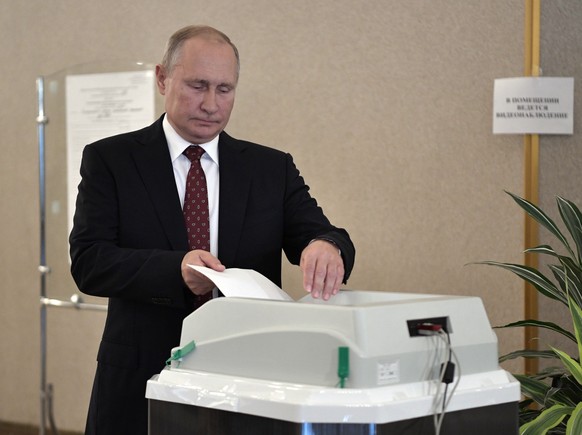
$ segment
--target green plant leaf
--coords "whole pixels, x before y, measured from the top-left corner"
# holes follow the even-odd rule
[[[550,388],[546,383],[532,378],[526,375],[514,374],[514,376],[520,383],[521,390],[525,397],[530,398],[540,405],[545,406],[547,394]]]
[[[545,401],[546,404],[560,404],[575,407],[579,401],[578,398],[572,398],[569,392],[562,388],[551,387],[548,391]]]
[[[509,263],[505,263],[493,261],[481,261],[474,264],[481,264],[499,267],[510,271],[531,284],[542,294],[547,297],[557,300],[567,305],[567,299],[562,291],[555,286],[551,281],[540,272],[534,268],[527,266]]]
[[[546,382],[539,380],[527,375],[514,375],[520,383],[522,394],[538,403],[543,408],[549,408],[549,407],[557,404],[561,405],[574,406],[579,402],[579,396],[573,394],[569,388],[571,384],[566,381],[559,386],[551,386]]]
[[[506,191],[523,210],[530,216],[554,235],[566,248],[570,254],[574,257],[574,254],[567,240],[552,219],[547,216],[541,209],[534,204],[510,192]]]
[[[582,283],[581,279],[582,275],[582,267],[576,260],[569,257],[560,255],[554,251],[552,247],[547,245],[542,245],[529,249],[523,252],[535,254],[543,254],[552,256],[558,259],[561,265],[550,265],[548,266],[565,294],[571,294],[578,304],[582,306]],[[569,284],[567,288],[566,284],[566,275],[568,278]]]
[[[498,328],[526,327],[529,326],[536,327],[544,329],[548,329],[563,335],[576,343],[576,337],[570,332],[566,330],[560,326],[554,323],[537,320],[529,319],[510,323],[502,326],[498,326],[494,328]]]
[[[575,358],[560,350],[553,347],[549,350],[517,350],[499,358],[500,362],[520,357],[527,358],[553,358],[561,362],[560,367],[548,367],[536,374],[524,375],[514,375],[519,381],[524,399],[520,403],[520,434],[527,435],[549,434],[582,435],[582,342],[582,213],[576,204],[561,197],[556,198],[564,233],[546,213],[533,203],[509,192],[506,192],[529,216],[554,236],[564,246],[544,244],[524,250],[526,254],[549,256],[548,267],[552,275],[547,276],[538,269],[524,265],[491,261],[485,261],[478,263],[502,268],[510,271],[534,287],[542,295],[562,303],[568,306],[574,329],[574,334],[556,323],[533,319],[522,320],[504,325],[503,328],[522,327],[534,327],[548,330],[562,335],[577,343],[578,353]],[[534,409],[528,405],[533,399],[539,406]]]
[[[566,353],[560,350],[556,349],[552,347],[552,350],[558,355],[562,362],[568,370],[576,380],[577,382],[582,384],[582,368],[578,362],[572,358]]]
[[[554,405],[559,405],[575,407],[580,401],[580,390],[576,380],[566,375],[561,374],[555,378],[552,377],[551,382],[538,380],[529,375],[514,375],[520,383],[522,394],[529,399],[524,401],[520,406],[520,416],[530,409],[525,408],[529,400],[535,401],[540,406],[541,410],[546,409]],[[530,415],[531,418],[521,418],[521,424],[536,417]]]
[[[571,406],[575,406],[582,401],[582,390],[580,384],[569,374],[562,373],[562,374],[552,377],[551,386],[550,390],[548,390],[548,396],[547,403],[559,403]]]
[[[523,252],[528,253],[540,254],[549,255],[555,257],[559,257],[559,254],[555,252],[555,251],[551,246],[547,245],[539,245],[539,246],[527,249]]]
[[[578,263],[580,263],[582,248],[582,215],[576,205],[570,201],[558,196],[557,199],[558,208],[563,221],[570,234],[571,235],[577,249],[578,259]]]
[[[499,363],[500,363],[517,358],[521,357],[528,358],[553,358],[557,359],[559,358],[553,351],[549,350],[544,350],[522,349],[524,350],[519,350],[511,352],[500,357],[499,358]]]
[[[565,417],[571,414],[574,407],[557,404],[545,410],[535,419],[520,427],[520,435],[544,435],[551,429],[559,425]]]
[[[576,259],[558,254],[550,245],[541,245],[536,247],[525,250],[524,253],[537,254],[542,254],[554,257],[558,259],[561,265],[549,265],[550,268],[564,293],[568,294],[566,283],[566,276],[568,277],[569,283],[569,291],[577,302],[578,304],[582,306],[582,283],[581,279],[582,275],[582,267]]]
[[[570,298],[569,302],[569,306],[573,324],[578,347],[578,360],[582,362],[582,310],[578,304]]]
[[[568,421],[566,431],[566,435],[577,435],[582,434],[582,401],[576,407],[572,413]]]
[[[561,363],[560,366],[544,367],[539,373],[527,375],[529,376],[535,378],[533,379],[541,380],[549,378],[553,380],[558,377],[564,377],[568,372]],[[559,361],[559,359],[554,352],[555,359]],[[580,397],[582,398],[582,394]]]
[[[548,266],[552,272],[555,278],[558,282],[562,293],[564,294],[566,298],[570,295],[580,305],[582,302],[582,284],[579,278],[580,274],[580,270],[573,263],[572,259],[564,257],[561,257],[561,266],[555,265],[550,265]]]
[[[525,407],[521,407],[521,403],[520,401],[519,418],[519,425],[521,426],[533,420],[542,413],[541,412],[540,410],[533,410],[529,408]],[[530,404],[533,401],[529,401]]]

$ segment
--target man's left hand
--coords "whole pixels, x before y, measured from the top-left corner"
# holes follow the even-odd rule
[[[324,240],[315,240],[302,251],[300,263],[300,267],[303,273],[303,285],[305,290],[311,293],[312,297],[317,298],[322,297],[322,299],[327,300],[338,292],[344,276],[344,264],[338,248],[334,244]]]

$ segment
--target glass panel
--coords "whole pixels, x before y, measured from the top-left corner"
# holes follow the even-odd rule
[[[47,76],[43,77],[44,112],[47,120],[44,130],[44,163],[45,217],[45,238],[44,242],[46,263],[50,271],[46,277],[45,286],[47,298],[69,301],[72,297],[79,297],[79,293],[70,273],[70,263],[68,250],[69,216],[74,210],[74,204],[68,205],[69,181],[67,169],[67,131],[66,84],[67,76],[83,74],[99,74],[121,72],[154,71],[155,65],[146,63],[117,61],[113,62],[93,63],[74,66]],[[163,113],[163,99],[154,88],[154,119]],[[107,304],[105,299],[80,295],[84,303]],[[73,172],[78,174],[78,168]],[[116,116],[114,112],[109,116]],[[104,137],[111,134],[104,133]],[[43,244],[41,239],[41,250]],[[76,190],[76,185],[72,187]]]

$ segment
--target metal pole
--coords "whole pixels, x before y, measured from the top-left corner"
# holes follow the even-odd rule
[[[62,308],[73,308],[78,310],[101,311],[107,311],[108,308],[107,305],[101,304],[96,304],[88,303],[84,302],[82,298],[77,294],[73,294],[69,301],[47,298],[41,298],[41,304],[46,306],[50,306]]]
[[[46,274],[49,268],[46,266],[45,225],[46,212],[45,205],[45,126],[48,121],[44,112],[44,81],[43,77],[39,77],[36,81],[37,88],[38,106],[37,128],[38,136],[39,166],[39,183],[40,217],[40,263],[39,267],[40,277],[40,294],[41,302],[46,296]],[[47,309],[45,304],[41,303],[40,306],[40,417],[39,434],[44,435],[46,424],[47,382],[46,378],[47,366],[46,362],[47,340]]]
[[[46,263],[46,172],[45,127],[48,122],[48,118],[45,113],[44,88],[44,77],[38,77],[36,81],[38,105],[37,127],[38,143],[39,169],[40,247],[40,262],[38,268],[40,275],[40,412],[39,435],[45,435],[48,422],[54,435],[58,434],[52,412],[52,385],[47,382],[47,312],[49,306],[94,311],[107,311],[107,305],[85,303],[79,294],[73,294],[69,301],[64,301],[47,298],[47,276],[50,272],[50,268]]]

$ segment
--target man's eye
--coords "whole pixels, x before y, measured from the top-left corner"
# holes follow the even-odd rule
[[[195,82],[191,82],[187,84],[189,87],[195,90],[202,90],[206,87],[204,83]]]

